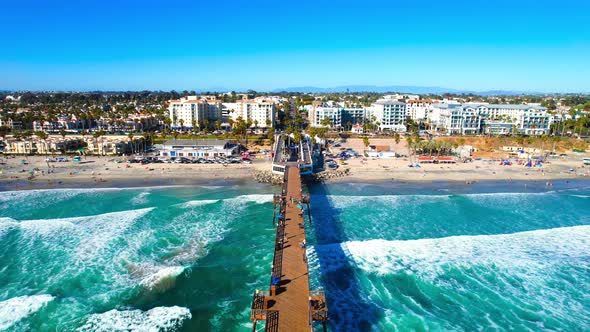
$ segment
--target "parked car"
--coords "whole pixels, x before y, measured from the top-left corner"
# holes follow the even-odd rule
[[[331,160],[326,163],[326,164],[328,168],[333,169],[337,169],[339,167],[337,163],[332,160]]]

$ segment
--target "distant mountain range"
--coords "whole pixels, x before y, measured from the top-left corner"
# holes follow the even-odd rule
[[[269,90],[256,90],[259,92],[264,92],[277,93],[281,92],[294,93],[361,93],[365,92],[384,93],[432,94],[440,95],[445,93],[460,94],[472,94],[482,96],[504,96],[527,95],[574,94],[590,94],[590,91],[586,92],[543,92],[515,90],[487,90],[483,91],[465,90],[441,87],[393,85],[387,86],[364,85],[345,85],[325,88],[310,86],[280,88]],[[218,87],[201,88],[195,90],[196,93],[215,92],[224,92],[235,91],[239,93],[247,91],[249,89],[230,88],[218,86]],[[50,91],[48,90],[44,92],[77,92],[106,93],[132,92],[130,91],[117,90],[111,91],[104,90],[88,91],[81,90],[77,91],[58,90]],[[13,90],[0,89],[0,93],[6,93],[15,92]]]
[[[440,87],[412,86],[395,85],[391,86],[354,85],[326,88],[322,88],[310,86],[300,87],[292,87],[272,90],[271,92],[289,92],[312,93],[328,93],[351,92],[365,92],[386,93],[390,92],[420,94],[442,94],[446,93],[461,94],[473,94],[486,96],[493,95],[510,95],[533,94],[545,94],[540,92],[520,91],[499,90],[479,91],[471,91]]]

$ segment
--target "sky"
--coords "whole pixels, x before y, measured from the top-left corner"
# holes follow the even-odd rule
[[[200,90],[217,89],[266,91],[281,88],[306,86],[329,87],[348,85],[390,85],[433,86],[474,91],[505,90],[548,92],[590,92],[590,1],[586,0],[479,0],[463,1],[445,0],[333,1],[315,0],[281,1],[195,0],[191,1],[113,0],[21,0],[3,2],[0,23],[3,39],[0,45],[0,90]]]

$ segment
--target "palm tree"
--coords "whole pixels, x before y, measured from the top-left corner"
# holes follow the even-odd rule
[[[406,135],[406,140],[408,147],[409,154],[410,156],[410,160],[413,160],[411,159],[412,155],[412,149],[413,141],[412,136],[408,135],[407,137]]]
[[[133,139],[134,135],[132,132],[127,135],[130,141],[132,148],[132,153],[135,153],[135,143]]]
[[[38,131],[34,133],[36,134],[35,135],[42,140],[47,148],[49,151],[46,139],[48,138],[48,134],[46,132],[42,131]]]
[[[329,117],[326,116],[321,122],[320,124],[325,127],[329,127],[328,128],[332,127],[332,122]]]
[[[92,135],[95,141],[95,143],[96,153],[99,154],[98,147],[98,138],[100,138],[103,134],[104,133],[100,130],[96,130],[98,131],[94,131]]]

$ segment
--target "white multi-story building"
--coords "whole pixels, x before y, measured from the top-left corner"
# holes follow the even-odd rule
[[[232,119],[235,121],[240,117],[245,121],[251,120],[252,124],[252,127],[263,128],[268,128],[273,127],[275,122],[276,106],[274,101],[257,98],[254,100],[240,100],[234,103],[223,103],[223,112],[227,117]]]
[[[323,127],[322,122],[325,118],[330,119],[332,128],[351,127],[355,124],[359,123],[363,124],[365,121],[366,109],[362,107],[345,107],[339,104],[331,102],[325,102],[327,103],[314,104],[309,110],[309,119],[311,127]]]
[[[407,94],[392,94],[390,95],[385,95],[384,94],[383,99],[394,100],[417,100],[421,97],[419,95]]]
[[[384,100],[379,100],[371,105],[371,107],[367,108],[366,118],[370,119],[374,118],[375,121],[379,123],[379,130],[390,130],[404,132],[406,129],[405,125],[406,121],[406,104],[395,100]]]
[[[440,103],[431,105],[432,110],[428,115],[429,120],[434,127],[439,130],[443,129],[448,133],[473,134],[478,133],[501,134],[505,134],[517,132],[522,134],[531,135],[537,135],[548,134],[553,118],[544,107],[533,105],[486,104],[477,103],[455,104]]]
[[[316,107],[312,107],[309,114],[310,125],[313,127],[324,127],[322,123],[326,117],[331,121],[331,128],[339,128],[342,126],[343,108],[341,107],[330,107],[318,106]]]
[[[433,100],[408,100],[406,104],[406,117],[411,119],[415,121],[421,121],[426,120],[428,111],[429,111],[433,103]]]
[[[222,106],[220,102],[215,100],[200,98],[196,96],[189,96],[181,98],[180,100],[173,100],[169,101],[169,116],[172,122],[171,126],[175,128],[183,127],[188,128],[193,128],[193,123],[198,126],[203,121],[215,121],[221,118],[221,114]]]
[[[476,134],[480,132],[481,128],[481,117],[474,109],[466,109],[460,104],[442,104],[434,106],[431,118],[430,120],[432,125],[438,130],[444,129],[449,134]]]

